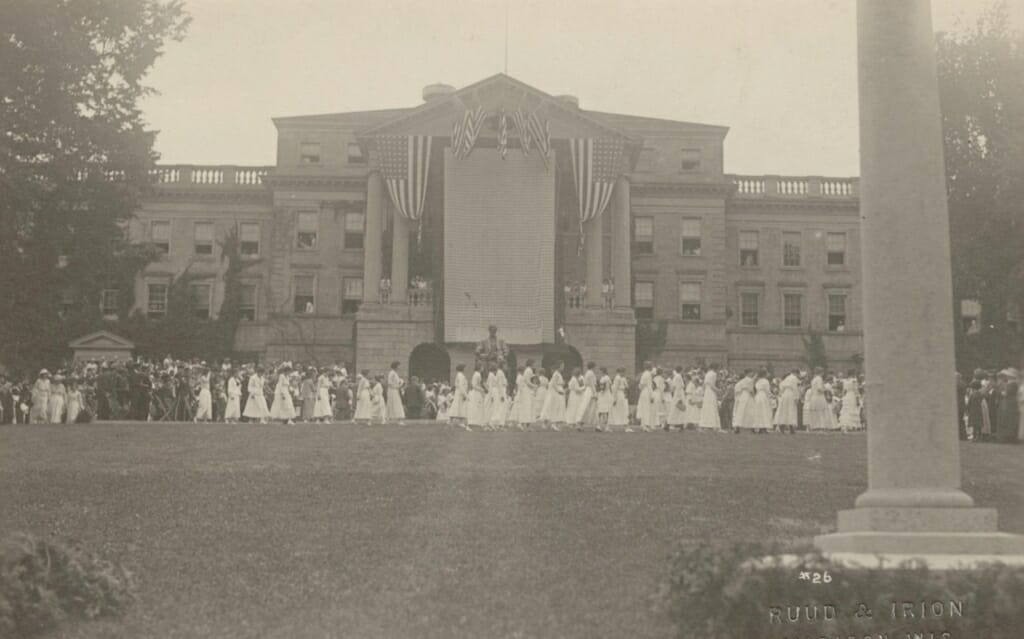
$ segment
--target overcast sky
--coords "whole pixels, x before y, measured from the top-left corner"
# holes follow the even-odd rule
[[[508,74],[551,94],[576,94],[583,108],[730,126],[725,149],[726,172],[848,176],[858,174],[854,0],[358,0],[187,0],[193,23],[185,41],[170,44],[151,72],[150,84],[161,93],[143,103],[146,120],[160,132],[156,144],[164,163],[273,165],[277,143],[271,117],[416,106],[426,83],[443,82],[461,87],[504,70],[506,7],[508,12]],[[935,30],[949,30],[961,19],[972,23],[990,0],[932,0]],[[1012,1],[1014,26],[1024,25],[1024,1]]]

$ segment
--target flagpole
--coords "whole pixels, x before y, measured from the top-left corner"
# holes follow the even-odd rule
[[[509,2],[506,0],[505,5],[505,38],[504,61],[504,73],[508,75],[508,54],[509,32]]]

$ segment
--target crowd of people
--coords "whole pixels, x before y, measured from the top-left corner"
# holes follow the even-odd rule
[[[0,423],[77,423],[100,420],[285,423],[314,422],[401,423],[411,419],[437,420],[470,430],[529,429],[618,431],[693,430],[728,432],[852,432],[866,429],[867,419],[863,376],[851,370],[842,375],[820,369],[776,375],[766,368],[736,372],[712,365],[687,369],[644,364],[638,377],[630,380],[621,366],[613,372],[592,362],[567,372],[563,361],[544,369],[527,359],[510,380],[503,367],[478,360],[470,372],[460,364],[451,383],[403,379],[400,362],[393,362],[386,374],[364,370],[350,376],[348,365],[316,366],[284,362],[268,366],[167,358],[161,361],[79,362],[54,371],[41,370],[35,379],[15,382],[0,377]],[[964,440],[1009,442],[1024,439],[1020,421],[1018,374],[1014,368],[996,372],[976,371],[971,382],[958,384],[959,434]]]

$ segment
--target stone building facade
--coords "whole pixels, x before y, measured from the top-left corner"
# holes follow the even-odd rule
[[[586,227],[586,247],[581,255],[573,194],[559,189],[553,214],[555,325],[565,334],[564,343],[513,345],[519,360],[561,351],[614,368],[621,365],[633,372],[638,333],[658,335],[652,344],[641,344],[658,362],[690,364],[701,359],[740,368],[772,362],[776,367],[800,364],[808,330],[821,331],[830,363],[843,368],[856,362],[861,351],[859,226],[856,178],[727,175],[723,172],[725,127],[584,110],[571,96],[552,96],[501,74],[459,90],[437,84],[424,89],[424,103],[411,108],[277,118],[277,163],[270,167],[161,165],[155,172],[155,187],[130,225],[131,238],[165,247],[165,255],[139,274],[134,293],[136,310],[160,322],[170,282],[187,271],[196,314],[215,318],[224,290],[220,242],[232,228],[239,232],[245,267],[242,274],[244,320],[236,336],[236,349],[261,359],[353,363],[358,368],[383,369],[392,359],[416,368],[416,359],[453,365],[472,362],[472,344],[443,343],[440,296],[444,235],[440,222],[444,191],[439,171],[432,172],[427,190],[421,245],[410,222],[397,214],[382,180],[373,135],[437,135],[440,158],[458,105],[474,102],[500,109],[504,102],[530,103],[549,118],[556,157],[563,137],[619,136],[625,143],[628,171],[617,181],[605,213]],[[612,304],[602,298],[602,283],[610,277],[616,282]],[[381,278],[390,279],[390,298],[381,304]]]

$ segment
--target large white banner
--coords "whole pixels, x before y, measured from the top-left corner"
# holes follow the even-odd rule
[[[555,217],[555,175],[536,154],[509,153],[503,160],[497,150],[477,147],[466,159],[454,159],[450,148],[445,150],[444,288],[445,340],[449,342],[473,342],[486,338],[488,324],[498,325],[500,337],[511,344],[537,344],[554,341],[553,281]]]

